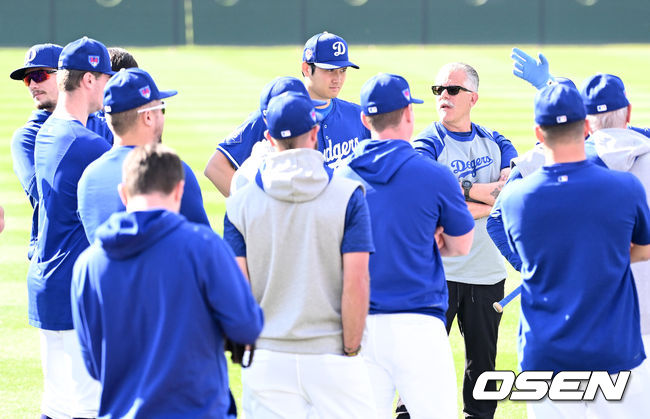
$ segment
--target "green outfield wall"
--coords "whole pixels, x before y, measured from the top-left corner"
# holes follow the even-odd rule
[[[650,43],[650,0],[26,0],[0,0],[0,46],[26,46],[47,41],[64,44],[83,35],[94,37],[109,45],[143,46],[196,44],[243,45],[267,45],[302,44],[310,35],[325,30],[339,34],[352,43],[375,44],[446,44],[531,43],[546,44],[611,43]]]

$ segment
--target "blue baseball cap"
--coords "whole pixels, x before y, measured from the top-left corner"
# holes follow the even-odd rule
[[[260,98],[260,110],[263,116],[266,116],[269,101],[274,97],[285,92],[293,92],[305,95],[305,96],[309,97],[307,90],[302,81],[294,77],[277,77],[263,88]],[[326,105],[324,104],[328,103],[324,101],[312,100],[312,104],[316,106]]]
[[[608,74],[598,74],[587,79],[583,84],[581,90],[581,94],[588,114],[595,114],[612,111],[628,106],[629,102],[626,96],[624,84],[620,78],[616,76]]]
[[[573,81],[571,79],[563,77],[555,77],[555,82],[559,84],[564,84],[573,88],[577,89],[577,87]]]
[[[274,139],[281,140],[298,136],[307,132],[320,122],[320,117],[315,110],[311,99],[305,95],[293,92],[287,92],[272,98],[269,103],[266,116],[267,126],[270,134]]]
[[[10,74],[10,78],[16,80],[22,80],[25,76],[26,70],[33,68],[50,68],[57,69],[59,57],[62,50],[61,46],[54,44],[47,43],[45,44],[38,44],[33,46],[25,53],[24,66],[14,71]]]
[[[154,100],[158,100],[173,96],[177,94],[176,90],[164,91],[159,90],[150,74],[140,68],[130,68],[128,69],[122,69],[109,79],[105,86],[103,103],[105,112],[110,114],[122,112],[142,106]]]
[[[535,121],[538,125],[545,126],[551,126],[565,124],[586,119],[586,112],[584,104],[580,94],[577,89],[566,84],[554,84],[545,87],[536,94],[534,102],[535,114]]]
[[[83,37],[66,45],[61,52],[58,63],[58,69],[64,69],[86,71],[97,72],[112,75],[116,73],[111,70],[111,63],[109,54],[106,47],[100,42],[87,37]]]
[[[383,73],[379,73],[365,82],[361,89],[361,96],[360,103],[364,113],[367,116],[385,113],[406,107],[411,103],[420,104],[424,102],[420,99],[416,99],[411,96],[409,84],[404,78],[398,75]]]
[[[348,44],[344,39],[334,34],[326,32],[322,32],[311,37],[305,44],[303,52],[303,62],[312,63],[318,67],[324,69],[333,69],[345,67],[352,67],[358,69],[357,65],[348,60]]]

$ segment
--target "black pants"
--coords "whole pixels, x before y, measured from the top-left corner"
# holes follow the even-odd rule
[[[505,279],[493,285],[476,285],[447,281],[449,296],[449,306],[446,316],[448,334],[451,329],[454,318],[457,317],[460,333],[464,338],[466,355],[463,388],[464,414],[466,418],[493,418],[497,403],[496,401],[478,401],[473,398],[472,394],[477,378],[485,371],[494,371],[497,347],[498,328],[502,314],[496,312],[491,305],[495,302],[500,301],[504,296]],[[486,389],[496,391],[496,381],[490,380]]]

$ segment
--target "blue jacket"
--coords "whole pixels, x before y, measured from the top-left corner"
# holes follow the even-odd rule
[[[102,390],[99,413],[100,417],[136,417],[219,418],[226,417],[231,405],[223,336],[242,344],[253,344],[263,327],[263,315],[228,246],[206,226],[187,222],[183,216],[164,210],[114,214],[97,231],[97,239],[79,258],[75,264],[72,287],[72,304],[74,324],[78,334],[85,362],[90,375],[101,382]]]

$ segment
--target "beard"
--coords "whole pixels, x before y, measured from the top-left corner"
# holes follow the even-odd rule
[[[50,101],[37,102],[36,107],[36,109],[43,110],[51,109],[52,111],[56,106],[56,102],[49,100]]]

